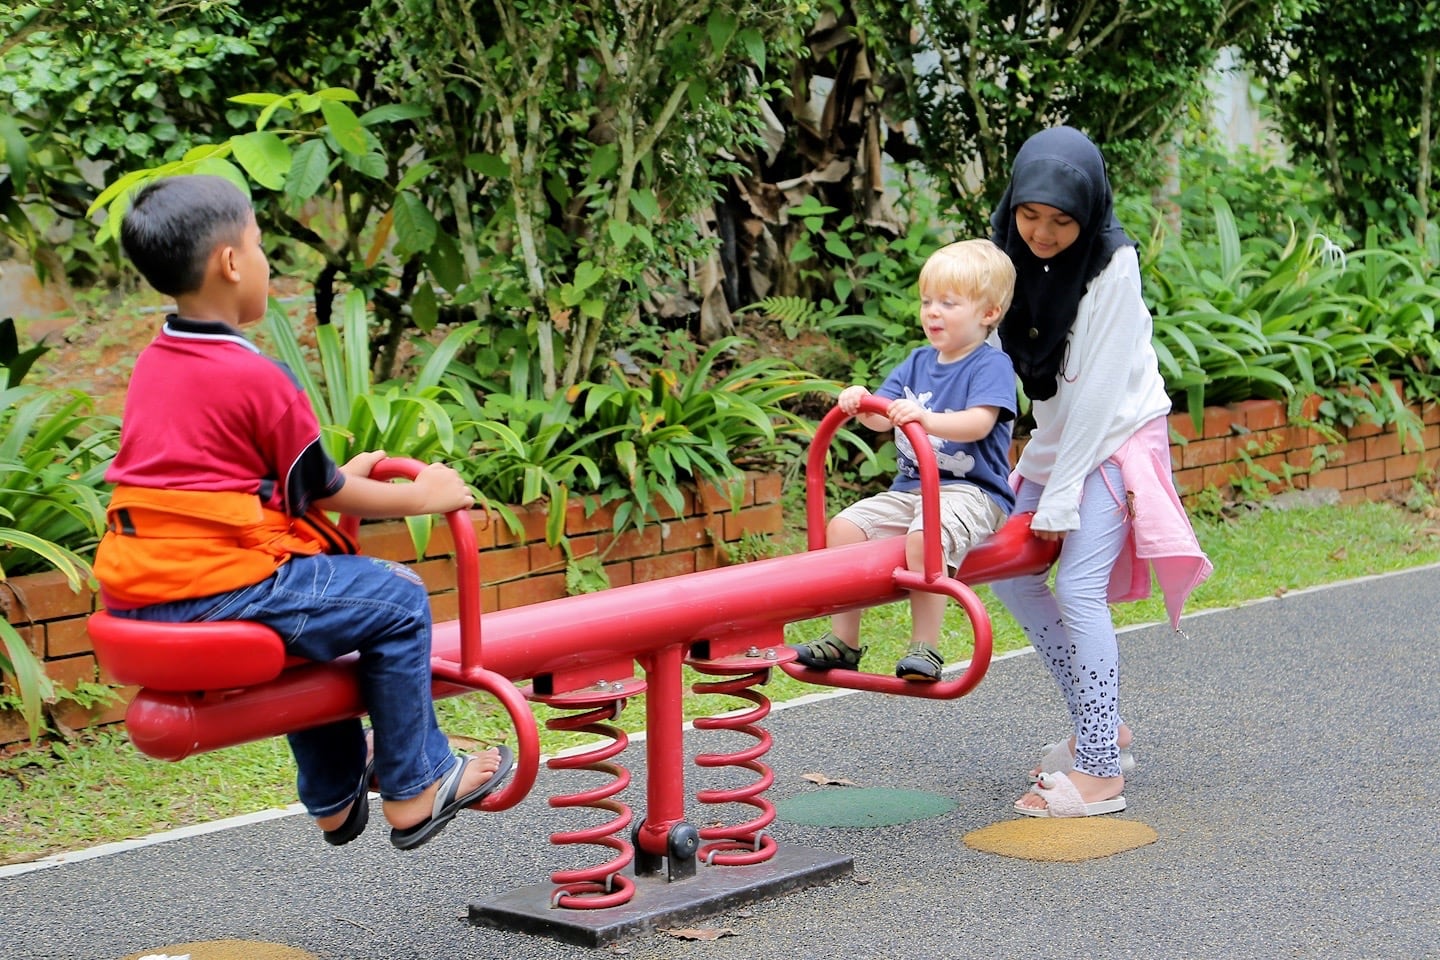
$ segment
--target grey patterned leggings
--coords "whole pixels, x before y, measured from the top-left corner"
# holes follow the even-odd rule
[[[1021,625],[1035,649],[1041,655],[1065,698],[1076,739],[1075,770],[1099,777],[1121,776],[1117,738],[1120,721],[1118,701],[1120,669],[1118,645],[1107,598],[1110,575],[1128,534],[1130,523],[1119,466],[1108,460],[1085,478],[1080,507],[1080,528],[1065,535],[1058,561],[1053,592],[1044,573],[993,583],[992,590]],[[1019,490],[1015,512],[1034,510],[1045,487],[1026,480]]]

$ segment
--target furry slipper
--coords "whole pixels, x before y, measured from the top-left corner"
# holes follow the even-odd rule
[[[1057,742],[1046,744],[1042,749],[1042,756],[1038,766],[1042,773],[1069,772],[1074,767],[1074,756],[1070,749],[1068,738]],[[1119,750],[1119,759],[1122,775],[1128,776],[1135,770],[1136,762],[1131,749],[1127,747]],[[1037,782],[1038,776],[1032,772],[1029,777],[1032,783]]]
[[[1026,816],[1063,818],[1084,817],[1123,811],[1126,807],[1126,801],[1123,795],[1108,799],[1089,803],[1084,802],[1077,788],[1064,772],[1047,772],[1041,774],[1039,780],[1029,791],[1046,800],[1046,808],[1031,808],[1018,801],[1014,804],[1016,812]]]

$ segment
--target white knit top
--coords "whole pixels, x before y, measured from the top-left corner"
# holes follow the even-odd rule
[[[1141,296],[1140,270],[1135,247],[1118,248],[1108,265],[1091,281],[1078,305],[1076,321],[1071,330],[1056,395],[1032,405],[1036,427],[1023,450],[1016,469],[1024,479],[1046,485],[1031,526],[1037,530],[1068,531],[1079,528],[1079,504],[1084,478],[1114,453],[1143,425],[1171,409],[1152,343],[1152,318]]]

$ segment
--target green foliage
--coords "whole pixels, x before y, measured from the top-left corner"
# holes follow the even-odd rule
[[[87,397],[25,385],[7,386],[0,377],[0,590],[7,577],[53,569],[62,572],[73,590],[79,591],[91,572],[84,556],[92,550],[104,528],[105,512],[99,494],[118,434],[113,419],[89,414]],[[11,624],[0,621],[0,674],[12,684],[32,740],[39,732],[44,704],[54,700],[55,690],[34,654]]]
[[[199,143],[175,160],[125,173],[106,186],[90,205],[89,215],[103,209],[107,214],[97,234],[99,241],[115,238],[134,189],[151,180],[168,176],[205,173],[226,177],[249,195],[251,181],[267,190],[279,192],[285,205],[294,211],[332,186],[331,168],[343,161],[363,174],[379,180],[389,171],[385,159],[376,152],[374,138],[366,135],[365,122],[347,105],[359,99],[353,92],[339,88],[323,88],[313,93],[269,94],[244,94],[230,98],[231,102],[260,109],[253,130],[213,143]],[[281,120],[287,123],[283,134],[266,127]],[[386,122],[387,114],[368,118],[372,122]]]
[[[782,554],[781,548],[770,534],[746,531],[737,542],[723,544],[722,548],[728,562],[736,564],[771,558]]]
[[[788,211],[800,227],[789,257],[803,277],[822,282],[831,293],[817,302],[794,296],[770,297],[744,308],[742,312],[762,312],[780,321],[785,334],[793,339],[802,330],[813,329],[834,340],[849,357],[850,369],[842,376],[847,382],[874,385],[924,339],[918,321],[918,277],[927,257],[946,242],[936,225],[933,204],[922,196],[910,197],[902,207],[909,225],[903,234],[892,238],[848,214],[833,222],[837,209],[808,195]]]
[[[283,4],[269,0],[222,0],[166,5],[138,5],[118,0],[24,0],[0,6],[0,63],[0,95],[10,108],[0,123],[0,233],[28,250],[41,273],[64,273],[77,285],[111,277],[115,262],[80,218],[96,194],[81,166],[108,167],[110,176],[182,158],[196,144],[220,140],[246,127],[248,116],[225,102],[226,92],[279,83],[307,87],[323,72],[327,86],[352,83],[359,52],[352,38],[356,16],[342,5],[303,0]]]
[[[1146,266],[1146,288],[1155,318],[1155,344],[1169,389],[1186,400],[1194,415],[1205,406],[1250,398],[1288,396],[1300,389],[1309,391],[1335,374],[1335,346],[1306,333],[1318,315],[1335,312],[1323,294],[1341,267],[1322,263],[1323,239],[1313,236],[1303,239],[1293,232],[1283,245],[1266,236],[1248,238],[1242,243],[1227,203],[1217,198],[1213,211],[1214,244],[1184,244],[1163,241]],[[1330,367],[1317,376],[1316,367]]]
[[[1400,377],[1411,397],[1431,398],[1438,384],[1431,359],[1436,343],[1434,316],[1440,288],[1428,282],[1417,259],[1394,250],[1368,247],[1347,253],[1308,223],[1287,224],[1288,233],[1276,235],[1276,221],[1249,217],[1244,221],[1253,233],[1244,235],[1228,202],[1208,190],[1183,195],[1181,239],[1156,214],[1142,258],[1146,296],[1155,318],[1154,343],[1170,394],[1198,420],[1204,406],[1260,397],[1289,398],[1318,394],[1325,398],[1320,410],[1326,422],[1350,426],[1360,418],[1399,425],[1403,433],[1418,439],[1418,425],[1391,380]],[[1205,220],[1189,204],[1204,198],[1212,205]]]
[[[1010,159],[1027,136],[1061,121],[1084,130],[1103,145],[1114,183],[1156,183],[1163,149],[1181,123],[1206,100],[1206,79],[1220,49],[1260,34],[1295,15],[1300,0],[1272,0],[1248,4],[1227,4],[1219,0],[1156,0],[1138,5],[1125,1],[996,4],[987,0],[961,0],[940,4],[855,3],[864,24],[870,24],[871,49],[882,48],[903,92],[902,102],[888,107],[890,116],[913,118],[919,127],[922,161],[968,231],[982,232],[1008,178]]]
[[[412,458],[422,462],[449,461],[463,446],[451,417],[450,389],[443,381],[447,367],[478,331],[474,324],[453,329],[430,352],[418,370],[408,372],[406,378],[377,381],[373,376],[369,310],[362,291],[352,290],[345,296],[337,323],[317,325],[314,330],[318,356],[318,372],[312,368],[287,315],[272,301],[263,327],[279,357],[292,370],[309,397],[322,428],[322,442],[336,463],[344,463],[359,453],[382,450],[392,457]],[[419,551],[423,554],[435,517],[424,515],[404,518]]]
[[[770,54],[798,40],[791,4],[782,0],[672,4],[648,0],[624,6],[493,2],[481,5],[445,0],[374,12],[389,49],[380,79],[397,101],[435,103],[438,89],[447,92],[434,117],[416,132],[430,172],[415,183],[415,194],[440,225],[432,244],[418,249],[436,297],[483,305],[496,323],[528,331],[539,378],[530,386],[545,397],[592,376],[605,346],[620,338],[651,299],[684,282],[691,263],[705,259],[717,242],[702,231],[696,217],[717,199],[721,178],[738,171],[734,156],[758,144],[763,121],[758,99],[776,90],[762,79]]]
[[[1440,52],[1440,20],[1434,3],[1410,1],[1377,6],[1358,0],[1337,0],[1323,4],[1307,4],[1302,16],[1256,36],[1245,48],[1247,58],[1267,84],[1267,93],[1274,106],[1270,116],[1297,156],[1308,158],[1327,180],[1328,203],[1358,239],[1373,225],[1392,237],[1419,234],[1430,215],[1428,196],[1438,184],[1431,154],[1436,125],[1435,102],[1436,59]]]
[[[105,512],[99,492],[119,434],[114,419],[89,413],[89,398],[78,392],[64,392],[25,385],[0,389],[0,578],[53,568],[60,570],[77,587],[89,572],[81,554],[93,548],[104,528]]]
[[[565,571],[567,595],[572,596],[598,592],[609,588],[611,584],[608,576],[605,572],[602,559],[595,554],[569,560]]]
[[[447,367],[476,332],[474,326],[454,328],[430,354],[424,364],[402,380],[377,381],[373,376],[369,312],[362,292],[353,289],[345,296],[337,322],[314,327],[320,376],[310,365],[287,315],[272,301],[263,329],[281,359],[291,368],[306,391],[322,425],[324,443],[330,456],[341,464],[361,452],[383,450],[393,456],[427,461],[450,458],[458,449],[456,431],[447,406],[451,391],[442,381]]]
[[[725,338],[711,345],[686,371],[658,366],[650,374],[648,386],[631,385],[616,372],[608,383],[584,385],[582,415],[589,427],[609,436],[607,460],[615,466],[598,492],[602,502],[621,501],[616,513],[616,529],[632,525],[638,528],[658,514],[656,498],[674,510],[683,512],[682,484],[700,479],[737,492],[744,467],[772,464],[786,448],[784,439],[806,437],[814,427],[784,407],[785,402],[808,392],[828,387],[779,357],[766,356],[717,370],[725,356],[743,344],[738,338]]]
[[[486,507],[496,510],[513,529],[519,529],[518,520],[506,505],[520,506],[543,500],[549,504],[546,532],[547,541],[556,545],[562,536],[571,490],[597,490],[601,483],[601,467],[591,445],[601,449],[606,435],[597,436],[575,415],[571,398],[564,393],[547,400],[492,394],[481,401],[462,386],[456,390],[469,417],[461,424],[476,435],[468,457],[455,463],[486,502]]]
[[[1186,243],[1202,244],[1210,241],[1208,218],[1217,200],[1223,200],[1233,213],[1237,231],[1243,237],[1266,236],[1283,241],[1297,224],[1312,224],[1319,230],[1343,240],[1338,224],[1332,231],[1325,213],[1327,196],[1323,178],[1306,156],[1286,158],[1266,150],[1241,146],[1227,147],[1217,143],[1218,137],[1187,130],[1179,149],[1180,192],[1172,201],[1181,211],[1181,235]],[[1151,226],[1153,197],[1118,184],[1118,214],[1124,223],[1138,225],[1142,230]]]
[[[44,672],[41,663],[12,625],[0,619],[0,675],[17,691],[16,703],[9,709],[18,709],[32,741],[38,737],[43,722],[42,707],[55,699],[55,685]]]
[[[1239,461],[1244,469],[1231,481],[1232,490],[1239,500],[1249,503],[1262,502],[1276,492],[1295,489],[1295,476],[1315,474],[1325,467],[1325,457],[1313,457],[1310,467],[1302,471],[1289,462],[1281,463],[1279,474],[1258,461],[1274,452],[1275,444],[1273,440],[1264,444],[1251,439],[1239,452]]]
[[[468,414],[462,425],[478,437],[469,457],[457,465],[490,502],[519,505],[548,500],[547,538],[554,544],[563,535],[564,515],[571,497],[580,495],[590,504],[616,504],[613,530],[639,529],[660,515],[659,503],[680,511],[686,485],[700,480],[735,490],[745,468],[771,465],[788,454],[790,444],[811,434],[814,425],[787,409],[787,403],[807,393],[834,387],[814,378],[780,357],[767,356],[741,362],[730,357],[745,344],[727,337],[681,367],[657,363],[649,370],[627,375],[617,362],[608,381],[580,383],[547,401],[504,393],[477,397],[469,371],[458,371],[454,393]]]

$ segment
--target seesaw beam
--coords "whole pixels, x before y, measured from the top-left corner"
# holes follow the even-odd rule
[[[536,679],[547,692],[560,692],[550,678],[565,678],[569,689],[602,678],[606,669],[630,676],[632,662],[664,648],[897,600],[904,595],[894,582],[895,566],[903,564],[903,542],[883,541],[826,551],[815,551],[652,581],[485,614],[481,639],[484,668],[514,681]],[[144,689],[134,698],[125,719],[135,747],[150,756],[171,760],[362,715],[365,709],[351,663],[345,659],[290,667],[273,680],[236,691],[201,696]],[[460,621],[437,624],[431,649],[441,671],[462,659]],[[432,688],[437,698],[469,692],[462,684],[440,680]]]

